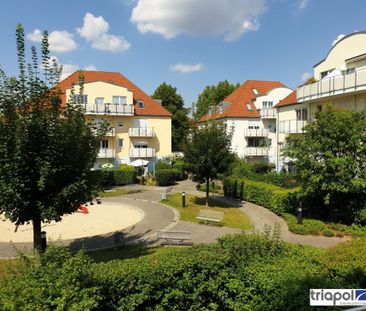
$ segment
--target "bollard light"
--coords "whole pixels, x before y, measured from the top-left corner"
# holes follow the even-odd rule
[[[186,194],[183,190],[182,195],[182,207],[185,208],[186,207],[185,196],[186,198]]]
[[[302,224],[303,220],[303,216],[302,211],[303,213],[302,206],[301,202],[300,201],[300,205],[298,209],[297,222],[298,224]]]
[[[44,252],[46,250],[47,244],[46,232],[44,231],[42,231],[41,234],[41,251]]]

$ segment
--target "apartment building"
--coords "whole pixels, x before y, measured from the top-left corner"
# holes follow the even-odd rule
[[[209,113],[202,117],[200,121],[203,123],[212,120],[217,120],[226,124],[228,131],[233,131],[232,144],[232,149],[239,157],[244,158],[249,162],[258,161],[266,161],[270,163],[276,164],[277,154],[277,126],[276,122],[277,116],[277,112],[274,106],[282,99],[293,91],[280,82],[274,81],[268,81],[248,80],[220,103],[211,107]]]
[[[85,110],[86,122],[96,125],[101,122],[106,121],[110,124],[111,129],[100,143],[100,147],[95,168],[99,168],[105,163],[111,163],[116,166],[122,163],[128,164],[139,159],[147,162],[151,171],[154,163],[160,158],[171,155],[171,114],[163,107],[121,74],[116,72],[82,71],[77,71],[59,83],[58,87],[62,92],[62,101],[64,105],[70,97],[73,86],[75,103],[81,105]],[[81,96],[77,85],[81,75],[83,78],[84,84]]]
[[[314,66],[314,77],[310,82],[300,86],[291,94],[276,105],[277,113],[277,125],[278,131],[277,136],[278,152],[277,167],[279,171],[284,170],[291,170],[291,159],[287,159],[281,156],[281,150],[285,147],[287,137],[295,135],[301,135],[306,124],[314,120],[315,111],[320,111],[324,105],[331,104],[339,108],[360,111],[366,108],[366,32],[355,32],[344,37],[332,46],[326,57]]]

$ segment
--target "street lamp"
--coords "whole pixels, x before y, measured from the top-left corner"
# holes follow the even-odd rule
[[[186,199],[186,194],[183,190],[182,195],[182,207],[185,208],[186,206],[185,197]]]
[[[297,222],[297,224],[302,224],[303,220],[303,214],[302,205],[301,201],[300,201],[298,209]]]

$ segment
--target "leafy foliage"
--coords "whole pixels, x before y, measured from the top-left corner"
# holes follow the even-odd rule
[[[164,82],[160,84],[151,97],[158,100],[161,100],[162,106],[166,108],[172,115],[172,149],[175,151],[180,151],[186,138],[189,129],[188,114],[188,109],[184,108],[184,101],[181,95],[177,94],[177,89],[171,85]]]
[[[316,112],[316,120],[306,126],[306,133],[290,140],[287,148],[283,154],[295,159],[295,163],[299,177],[302,183],[302,192],[303,196],[317,197],[321,204],[316,207],[321,208],[320,213],[324,218],[347,221],[351,222],[355,220],[358,211],[363,208],[366,197],[366,112],[355,112],[337,109],[332,106],[328,106],[320,112]]]
[[[155,174],[155,178],[158,186],[165,186],[172,185],[175,183],[178,173],[175,169],[159,169],[161,170],[157,170]]]
[[[241,85],[237,84],[232,84],[226,80],[224,80],[215,85],[205,87],[205,88],[201,94],[199,94],[196,105],[196,118],[199,119],[204,115],[208,113],[208,110],[210,106],[219,104],[222,101],[236,89]]]

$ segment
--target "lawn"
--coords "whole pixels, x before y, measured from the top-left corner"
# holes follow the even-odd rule
[[[250,229],[251,225],[249,220],[246,215],[237,208],[222,202],[217,201],[211,198],[209,200],[209,205],[207,208],[206,205],[205,198],[197,197],[187,194],[186,197],[186,208],[181,207],[182,202],[181,193],[177,193],[168,196],[167,200],[162,200],[161,202],[177,209],[180,213],[180,220],[200,223],[200,220],[196,219],[201,209],[208,210],[223,212],[224,216],[223,226],[237,228],[246,229]]]
[[[134,189],[118,188],[114,188],[113,191],[109,191],[100,193],[100,196],[103,197],[112,197],[129,194],[138,193],[144,191],[140,189]]]

